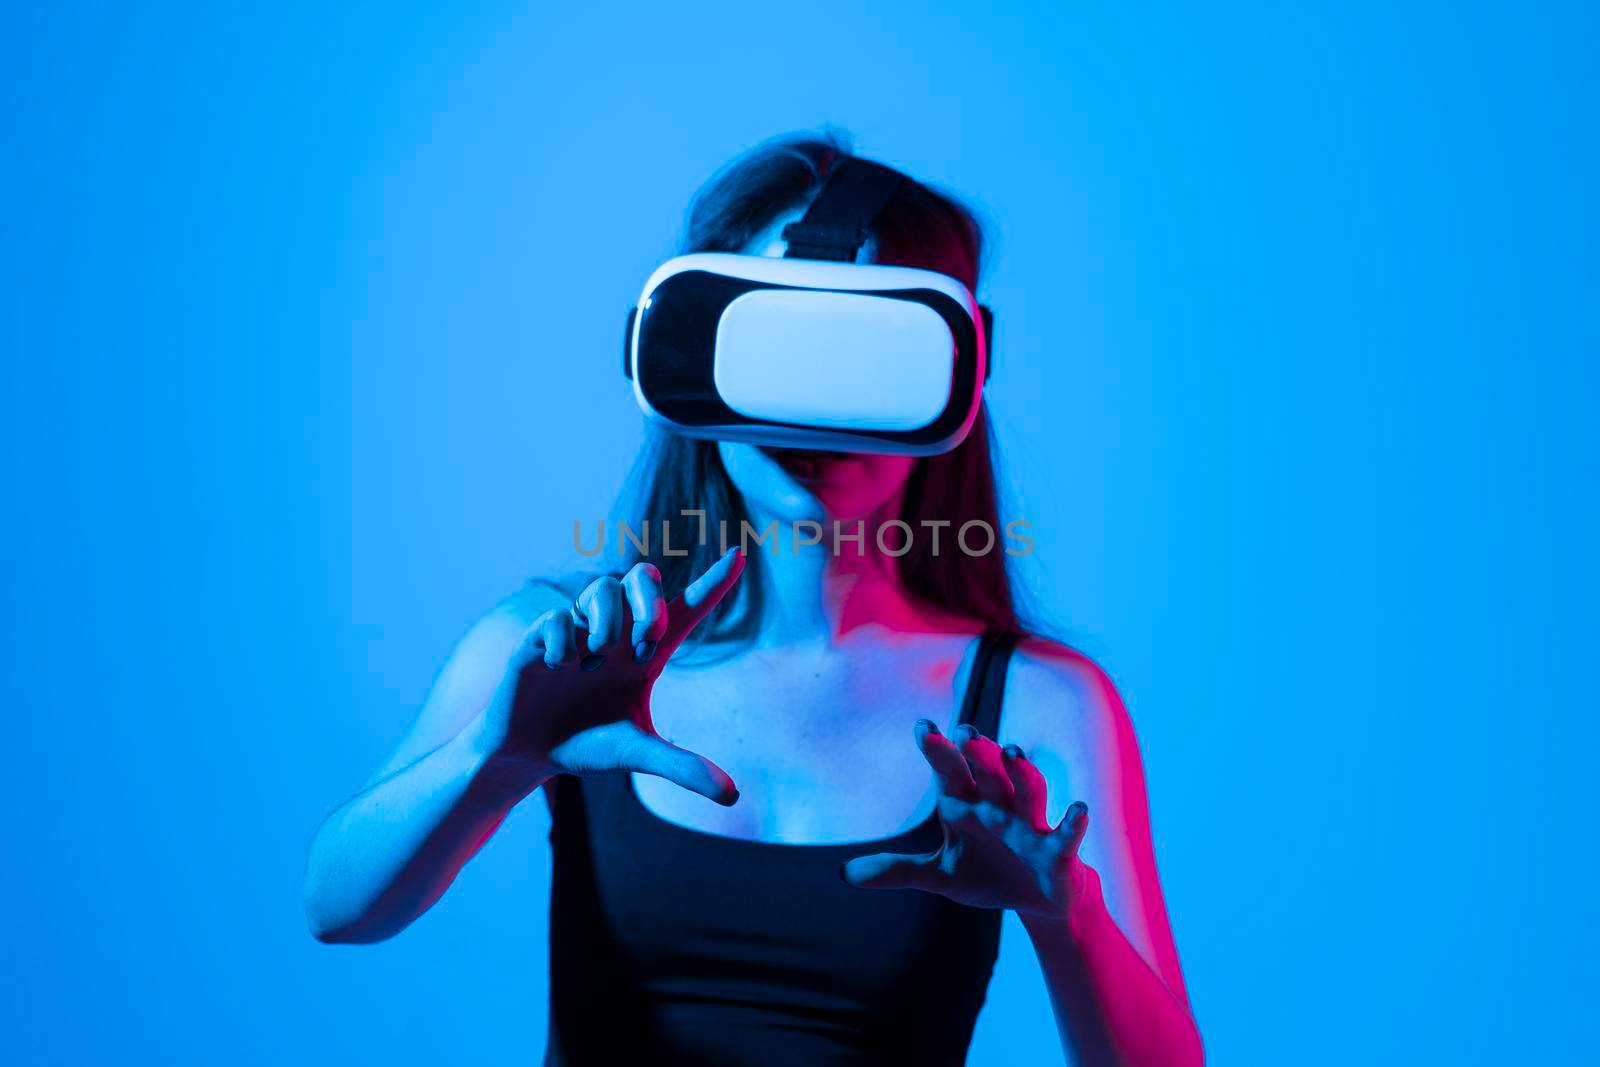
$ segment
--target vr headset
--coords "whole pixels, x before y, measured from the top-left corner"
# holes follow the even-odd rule
[[[623,367],[646,419],[677,435],[799,449],[929,455],[950,451],[962,442],[974,422],[987,376],[992,317],[960,281],[934,270],[854,263],[875,219],[906,178],[884,165],[847,157],[837,164],[801,220],[783,228],[784,258],[703,252],[672,258],[652,273],[628,318]]]

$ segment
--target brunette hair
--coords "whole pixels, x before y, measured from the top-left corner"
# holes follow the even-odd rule
[[[916,532],[909,551],[897,559],[901,578],[912,594],[952,613],[1011,631],[1021,630],[1004,552],[997,550],[973,556],[949,549],[955,533],[968,521],[985,521],[998,538],[1001,529],[991,430],[984,405],[965,441],[951,452],[918,460],[905,486],[900,518]],[[810,204],[838,161],[851,155],[847,136],[833,131],[785,136],[764,142],[723,167],[692,199],[680,252],[741,252],[782,213]],[[723,521],[734,544],[750,516],[713,443],[651,430],[630,477],[634,531],[667,519],[678,527],[683,511],[703,511],[706,532],[719,530]],[[916,182],[905,182],[871,227],[876,249],[873,262],[941,271],[977,291],[983,250],[982,230],[973,212],[948,195]],[[695,639],[714,642],[747,640],[758,631],[762,617],[762,551],[751,551],[740,587],[697,628]],[[646,553],[630,542],[625,568],[646,559],[660,569],[669,599],[710,566],[722,553],[717,534],[682,543],[674,536],[675,555],[664,554],[658,537]],[[946,521],[943,551],[934,553],[921,521]]]

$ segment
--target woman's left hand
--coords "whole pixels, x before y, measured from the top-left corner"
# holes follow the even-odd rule
[[[1077,856],[1087,825],[1087,806],[1075,801],[1057,826],[1051,828],[1046,817],[1047,785],[1041,773],[1015,744],[1002,748],[966,724],[957,728],[954,742],[926,718],[915,725],[916,742],[940,783],[938,806],[945,841],[937,851],[923,855],[877,854],[858,857],[845,864],[841,874],[848,883],[862,888],[914,888],[934,892],[965,905],[1016,910],[1024,919],[1065,923],[1075,904],[1099,892],[1098,876]]]

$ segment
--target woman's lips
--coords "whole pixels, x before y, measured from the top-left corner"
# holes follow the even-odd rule
[[[834,473],[842,464],[853,462],[856,457],[850,453],[807,449],[763,448],[765,452],[787,472],[798,479],[808,481],[820,480]]]

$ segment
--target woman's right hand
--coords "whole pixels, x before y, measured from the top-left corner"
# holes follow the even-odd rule
[[[653,774],[728,806],[740,795],[730,777],[709,759],[671,744],[655,733],[648,700],[654,683],[675,650],[738,581],[745,563],[742,553],[732,549],[669,604],[663,596],[660,573],[651,563],[638,563],[620,579],[602,576],[589,584],[570,607],[549,610],[534,621],[512,659],[505,676],[476,725],[483,744],[494,758],[523,765],[540,781],[561,773],[583,776],[622,771]]]

